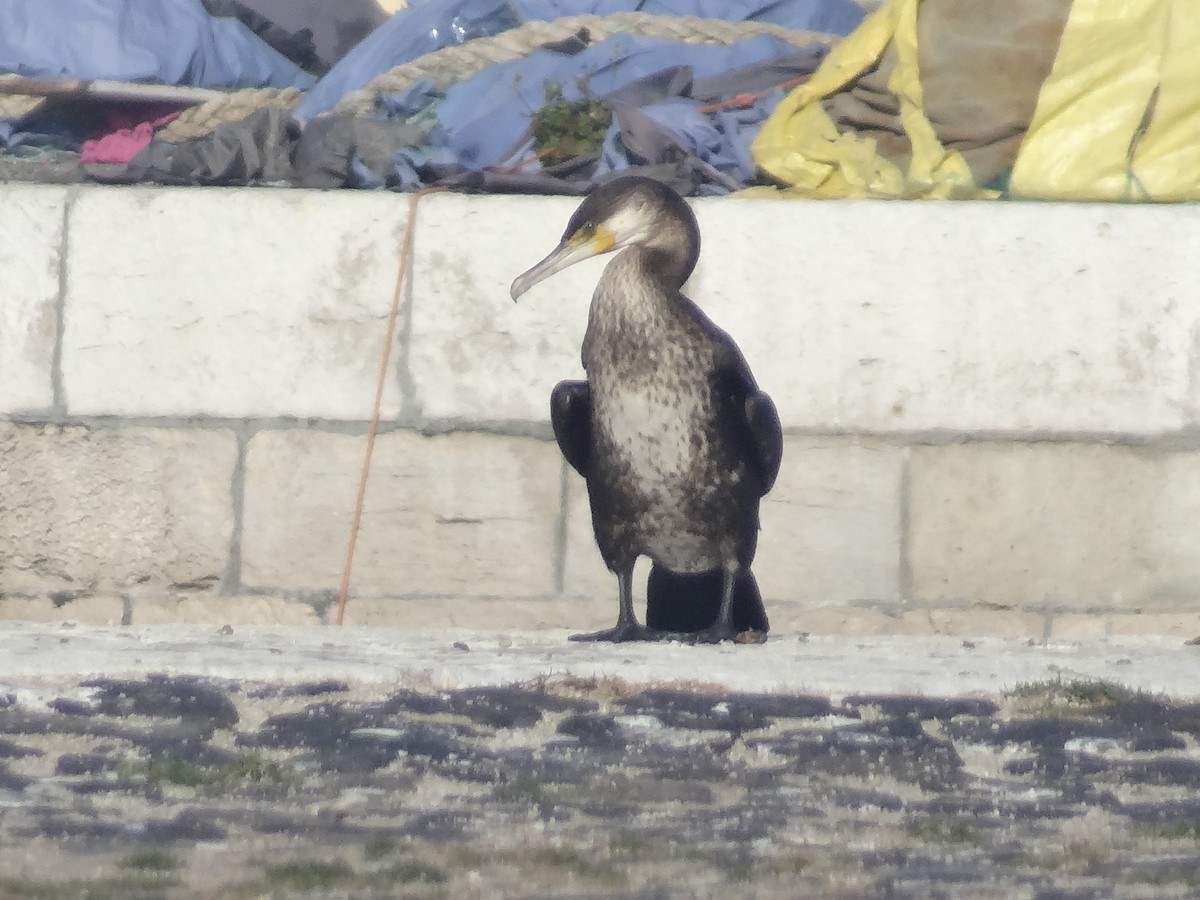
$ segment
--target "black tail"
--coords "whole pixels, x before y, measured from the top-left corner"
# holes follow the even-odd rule
[[[719,569],[691,575],[673,573],[654,564],[648,577],[646,623],[649,629],[676,633],[700,631],[714,625],[720,608],[723,574]],[[769,631],[769,623],[756,581],[751,571],[743,570],[739,575],[734,587],[733,626],[739,632],[750,630],[765,633]]]

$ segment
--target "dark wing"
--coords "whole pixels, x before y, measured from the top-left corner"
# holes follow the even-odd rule
[[[551,395],[551,424],[559,447],[565,459],[578,473],[586,478],[589,470],[591,441],[591,406],[590,385],[585,381],[563,381],[555,386]]]
[[[756,390],[753,394],[747,396],[745,400],[746,420],[755,448],[758,468],[763,481],[762,491],[764,495],[771,490],[778,474],[782,460],[783,440],[780,420],[773,400],[764,392]]]
[[[713,374],[714,383],[723,414],[729,418],[725,427],[741,457],[761,481],[761,492],[764,496],[772,487],[778,474],[782,458],[783,440],[781,425],[775,405],[770,397],[758,388],[749,367],[737,346],[729,336],[720,331],[721,357]]]

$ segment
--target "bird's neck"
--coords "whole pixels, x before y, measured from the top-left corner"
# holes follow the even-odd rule
[[[663,255],[639,246],[634,246],[621,251],[605,268],[594,294],[591,317],[616,330],[647,333],[659,330],[673,317],[679,304],[680,281]]]
[[[654,261],[653,253],[648,256],[643,248],[631,247],[618,254],[606,267],[593,297],[583,349],[583,362],[590,379],[605,378],[605,374],[620,378],[651,377],[661,364],[664,353],[685,342],[691,328],[677,284],[648,268]]]

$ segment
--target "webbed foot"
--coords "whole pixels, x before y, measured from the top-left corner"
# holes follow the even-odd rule
[[[715,644],[728,641],[738,644],[765,644],[769,638],[766,632],[749,629],[742,631],[734,631],[728,635],[713,628],[690,632],[657,632],[657,637],[652,639],[664,642],[675,642],[689,645],[706,644]]]
[[[576,634],[569,636],[569,640],[575,642],[608,642],[619,643],[637,641],[651,641],[659,639],[660,633],[644,627],[636,623],[628,625],[619,625],[612,628],[596,632]]]
[[[715,644],[727,641],[736,641],[738,638],[738,632],[730,625],[723,625],[716,623],[706,629],[700,631],[696,633],[696,643],[707,644]]]
[[[689,645],[696,644],[698,632],[690,631],[677,631],[659,630],[651,632],[655,637],[649,638],[659,642],[670,643],[679,643]]]
[[[751,629],[736,633],[733,639],[735,643],[744,644],[765,644],[768,639],[767,631],[760,631]]]

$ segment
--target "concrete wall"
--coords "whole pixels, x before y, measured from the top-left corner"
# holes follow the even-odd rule
[[[707,245],[689,291],[737,339],[783,415],[787,441],[783,472],[766,505],[757,571],[777,626],[815,631],[1000,633],[1054,638],[1138,631],[1200,632],[1200,208],[1090,205],[723,201],[696,203]],[[323,621],[338,584],[409,198],[356,192],[81,187],[0,185],[0,617],[112,622]],[[594,551],[581,482],[565,468],[549,436],[547,396],[555,380],[580,376],[578,350],[600,259],[564,273],[512,304],[508,282],[552,247],[575,203],[571,199],[437,195],[420,201],[410,289],[389,377],[347,621],[603,626],[615,615],[615,586]]]

